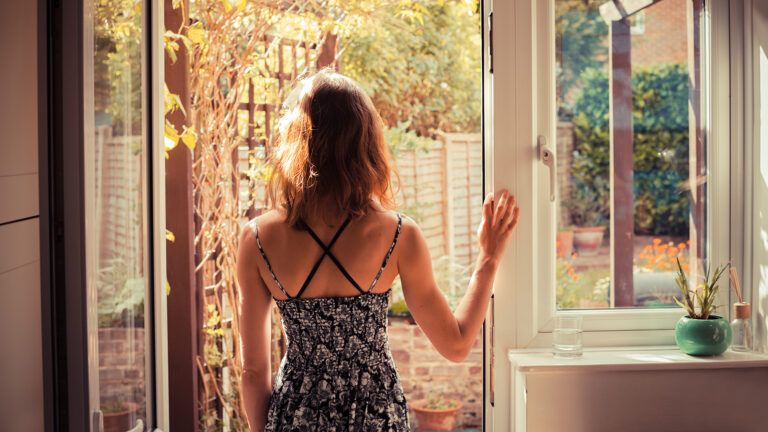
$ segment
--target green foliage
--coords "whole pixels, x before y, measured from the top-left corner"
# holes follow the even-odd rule
[[[556,260],[556,301],[558,309],[570,309],[575,308],[578,304],[578,293],[575,288],[580,279],[570,261],[563,257],[557,255]]]
[[[558,96],[560,111],[560,117],[564,120],[568,118],[570,110],[567,104],[567,96],[572,89],[580,87],[582,73],[591,68],[600,68],[606,63],[608,26],[599,14],[599,7],[605,0],[559,0],[555,7],[556,49]]]
[[[113,135],[142,135],[142,115],[135,115],[141,112],[144,89],[140,84],[142,80],[142,20],[145,16],[141,13],[142,3],[138,0],[99,0],[94,8],[94,41],[94,104],[97,111],[108,118],[97,116],[96,120],[97,124],[111,123],[114,129]]]
[[[432,410],[449,410],[457,408],[459,405],[459,401],[454,399],[449,398],[445,395],[441,393],[433,392],[429,393],[423,405],[421,405],[421,408]]]
[[[569,191],[570,195],[567,199],[563,200],[563,205],[567,210],[570,216],[570,221],[574,226],[581,227],[592,227],[603,226],[607,223],[610,210],[608,206],[608,202],[603,195],[608,188],[608,184],[607,180],[601,177],[595,177],[591,183],[587,183],[582,180],[577,181],[573,183]]]
[[[144,278],[131,272],[130,266],[122,258],[116,258],[108,261],[100,267],[97,280],[98,306],[98,315],[99,327],[103,328],[110,327],[144,327],[144,303],[145,289]]]
[[[456,262],[451,256],[443,255],[433,260],[433,272],[435,276],[435,280],[438,286],[444,294],[451,310],[455,310],[463,297],[472,275],[472,265],[463,265]]]
[[[685,309],[689,317],[693,319],[709,319],[716,309],[715,301],[719,290],[719,280],[729,265],[718,266],[712,273],[711,264],[707,265],[704,272],[704,279],[695,290],[691,289],[688,279],[678,258],[677,260],[677,270],[675,278],[678,287],[681,291],[682,295],[680,299],[674,298],[675,302],[681,307]]]
[[[393,127],[384,127],[384,134],[385,140],[389,146],[393,159],[397,160],[398,153],[404,149],[413,150],[417,150],[426,152],[430,147],[436,144],[436,140],[420,136],[410,128],[410,121],[397,122]]]
[[[130,412],[134,412],[138,410],[138,405],[134,403],[130,403],[126,401],[121,397],[114,396],[101,401],[100,402],[99,407],[100,411],[104,414],[113,414]]]
[[[600,267],[584,269],[577,272],[571,261],[559,255],[556,259],[556,305],[558,310],[585,308],[600,308],[609,307],[610,276],[609,269]]]
[[[394,316],[410,316],[410,312],[408,307],[404,299],[399,299],[399,300],[392,302],[388,310],[389,315]]]
[[[673,64],[634,71],[632,79],[633,97],[635,231],[642,234],[688,236],[689,197],[682,187],[688,178],[688,75],[684,65]],[[574,103],[574,122],[576,140],[572,164],[572,181],[576,188],[591,187],[605,218],[609,219],[609,174],[610,154],[608,77],[604,70],[588,69],[582,78],[584,84]],[[601,183],[595,179],[604,179]]]
[[[416,0],[395,2],[389,1],[379,2],[378,12],[369,17],[343,49],[341,56],[342,72],[357,80],[372,98],[385,123],[391,127],[406,123],[421,136],[432,136],[439,131],[452,131],[471,132],[479,130],[481,106],[480,69],[481,42],[478,3],[474,1],[447,0],[439,1]]]
[[[456,263],[449,255],[444,255],[434,259],[432,265],[436,283],[444,295],[450,308],[454,311],[463,297],[470,280],[472,272],[472,267],[463,265]],[[404,298],[395,298],[389,306],[388,313],[393,316],[410,316],[410,312]],[[392,284],[392,289],[398,292],[402,293],[402,283],[398,276]]]

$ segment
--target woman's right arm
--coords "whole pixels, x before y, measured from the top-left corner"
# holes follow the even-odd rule
[[[259,273],[257,259],[258,253],[254,231],[249,224],[244,227],[240,237],[236,264],[237,276],[240,292],[238,309],[239,315],[239,343],[242,366],[242,379],[240,387],[244,411],[251,431],[263,431],[266,420],[267,409],[272,387],[271,378],[270,348],[271,334],[271,295]]]
[[[487,196],[483,206],[483,219],[478,230],[478,240],[480,244],[480,251],[467,291],[455,311],[451,311],[444,295],[437,285],[433,273],[431,258],[425,238],[416,224],[409,220],[404,225],[403,238],[404,242],[398,260],[398,268],[401,279],[405,301],[414,319],[438,351],[449,360],[457,362],[464,360],[470,352],[482,325],[485,315],[499,261],[508,240],[517,222],[519,213],[514,197],[503,191],[495,204],[491,194]]]

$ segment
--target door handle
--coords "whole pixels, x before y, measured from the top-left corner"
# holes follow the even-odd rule
[[[545,166],[549,167],[549,198],[551,202],[555,202],[556,173],[555,155],[546,144],[546,139],[543,135],[539,135],[537,141],[537,153],[539,160],[541,160]]]
[[[98,432],[103,432],[103,414],[101,410],[96,410],[92,412],[91,422],[91,431]]]
[[[142,420],[141,419],[137,419],[135,427],[131,429],[128,431],[126,432],[144,432],[144,425]]]

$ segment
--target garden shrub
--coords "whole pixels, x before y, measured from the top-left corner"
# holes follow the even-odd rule
[[[683,64],[671,64],[641,69],[633,72],[632,79],[633,95],[635,232],[641,234],[688,236],[689,192],[680,187],[688,180],[688,72]],[[610,195],[608,182],[596,183],[594,179],[599,178],[608,179],[610,174],[609,131],[609,87],[607,71],[600,69],[588,69],[582,76],[583,88],[576,96],[573,108],[574,115],[573,120],[576,139],[572,158],[572,183],[578,187],[591,186],[600,204],[604,217],[608,220]]]

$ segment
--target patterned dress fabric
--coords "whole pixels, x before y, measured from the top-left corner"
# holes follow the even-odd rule
[[[387,312],[391,289],[381,293],[372,292],[395,247],[402,226],[402,217],[398,213],[398,222],[393,241],[385,256],[380,270],[367,290],[363,290],[348,274],[332,253],[331,248],[350,221],[345,222],[327,246],[306,226],[307,230],[324,252],[306,280],[311,279],[323,259],[328,255],[345,276],[361,293],[356,296],[299,298],[308,284],[306,281],[296,296],[290,296],[277,279],[264,252],[256,229],[257,245],[277,285],[287,298],[275,300],[281,313],[283,326],[288,341],[286,354],[283,358],[276,376],[269,406],[265,431],[409,431],[408,408],[388,343],[387,328]]]

